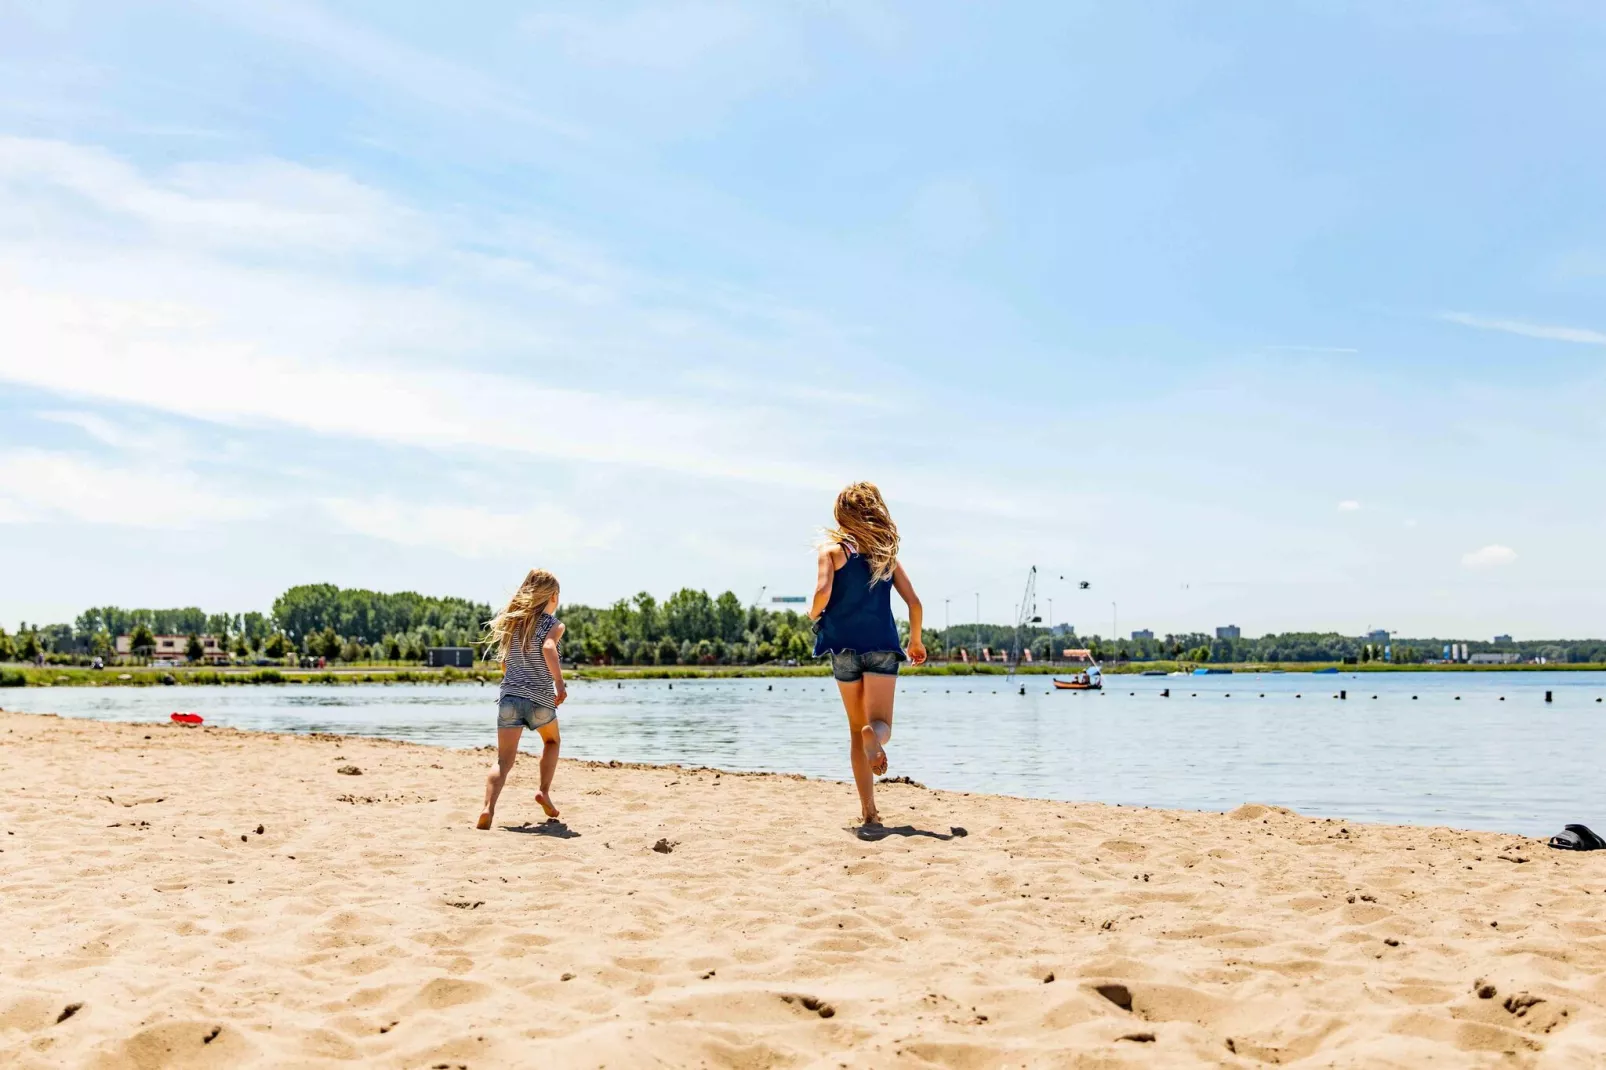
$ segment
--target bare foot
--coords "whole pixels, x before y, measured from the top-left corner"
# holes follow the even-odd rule
[[[886,775],[888,766],[888,761],[886,753],[880,743],[872,726],[866,725],[861,730],[861,745],[873,775],[878,776]]]
[[[542,808],[548,817],[554,819],[559,818],[559,811],[553,804],[547,792],[543,791],[537,791],[535,798],[537,802]]]
[[[863,824],[867,826],[877,826],[881,825],[878,811],[872,811],[863,818]]]
[[[476,827],[479,830],[490,830],[493,818],[492,811],[487,810],[482,812],[478,819]]]

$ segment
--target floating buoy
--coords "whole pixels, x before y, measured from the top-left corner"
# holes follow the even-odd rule
[[[203,719],[200,715],[192,713],[187,713],[173,712],[171,715],[171,720],[176,723],[185,724],[203,724]]]

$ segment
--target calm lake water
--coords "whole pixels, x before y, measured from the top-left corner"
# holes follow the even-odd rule
[[[1548,835],[1577,820],[1605,829],[1606,673],[1526,673],[1280,674],[1201,677],[1108,677],[1105,694],[1052,692],[1047,679],[905,677],[899,685],[890,771],[943,789],[1222,811],[1249,800],[1287,806],[1307,815]],[[701,765],[848,779],[846,720],[830,679],[574,682],[562,713],[565,757]],[[373,735],[462,748],[494,743],[494,685],[421,685],[72,688],[0,692],[8,707],[110,720],[165,720],[174,710],[199,712],[211,723],[247,729]]]

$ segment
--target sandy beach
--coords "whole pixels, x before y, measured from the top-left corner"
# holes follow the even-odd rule
[[[520,762],[490,833],[474,831],[488,754],[346,737],[274,735],[168,725],[120,725],[3,712],[0,716],[0,1064],[20,1067],[501,1066],[636,1067],[1600,1066],[1606,1063],[1606,853],[1569,855],[1511,835],[1314,820],[1252,802],[1223,815],[955,794],[900,783],[881,789],[886,827],[873,836],[856,828],[852,788],[798,777],[563,762],[555,789],[563,823],[545,823],[533,800],[535,761]]]

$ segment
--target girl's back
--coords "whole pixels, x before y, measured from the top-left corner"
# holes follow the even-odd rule
[[[504,675],[501,686],[501,695],[521,697],[546,707],[553,707],[556,688],[542,651],[543,643],[558,620],[554,615],[544,612],[528,626],[528,635],[515,635],[503,658]]]
[[[830,598],[820,619],[821,624],[815,647],[815,656],[850,650],[860,652],[901,651],[901,642],[891,608],[890,598],[893,586],[891,579],[873,580],[869,563],[849,545],[840,548],[846,557],[834,574]]]

